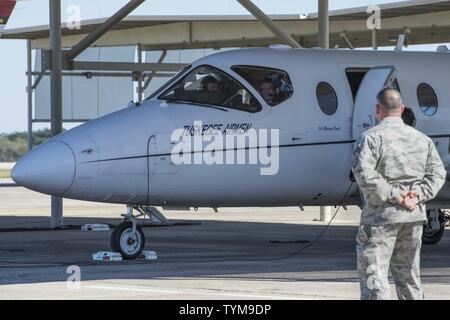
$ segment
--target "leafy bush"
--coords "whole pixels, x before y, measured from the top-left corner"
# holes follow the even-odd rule
[[[15,132],[8,134],[0,134],[0,162],[15,162],[27,152],[27,132]],[[50,129],[46,129],[33,132],[33,148],[39,145],[45,141],[50,137]]]

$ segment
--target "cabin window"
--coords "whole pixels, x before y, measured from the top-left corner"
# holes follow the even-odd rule
[[[261,106],[257,100],[238,82],[222,71],[210,66],[200,66],[190,72],[180,80],[170,87],[166,92],[159,96],[159,99],[171,101],[179,101],[208,106],[216,106],[244,111],[253,113],[261,110]]]
[[[426,83],[420,83],[417,89],[417,96],[420,108],[424,114],[428,116],[432,116],[437,112],[438,106],[438,100],[435,92],[431,86]]]
[[[267,104],[273,107],[290,98],[293,93],[293,87],[288,74],[284,71],[270,68],[253,66],[233,66],[232,69],[234,71],[247,81],[254,88],[259,92]]]
[[[316,91],[316,95],[319,106],[322,111],[327,115],[333,115],[337,111],[338,103],[338,99],[335,91],[331,85],[326,82],[320,82],[317,86]]]

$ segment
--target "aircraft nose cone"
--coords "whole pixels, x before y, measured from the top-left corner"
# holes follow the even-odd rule
[[[13,180],[18,184],[30,189],[43,193],[54,195],[61,196],[69,189],[73,182],[75,174],[75,157],[71,148],[66,144],[59,141],[53,140],[45,143],[27,154],[17,162],[12,171],[11,175]]]

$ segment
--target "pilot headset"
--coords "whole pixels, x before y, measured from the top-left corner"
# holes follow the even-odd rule
[[[213,76],[209,75],[205,77],[201,80],[201,88],[204,90],[208,89],[207,88],[207,83],[213,82],[218,84],[220,82]]]

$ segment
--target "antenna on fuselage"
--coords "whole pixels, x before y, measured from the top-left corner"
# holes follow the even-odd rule
[[[394,50],[399,52],[403,51],[403,47],[406,46],[407,34],[410,34],[411,32],[411,30],[409,28],[405,28],[404,31],[404,33],[400,34],[399,35],[397,40],[397,44]]]

